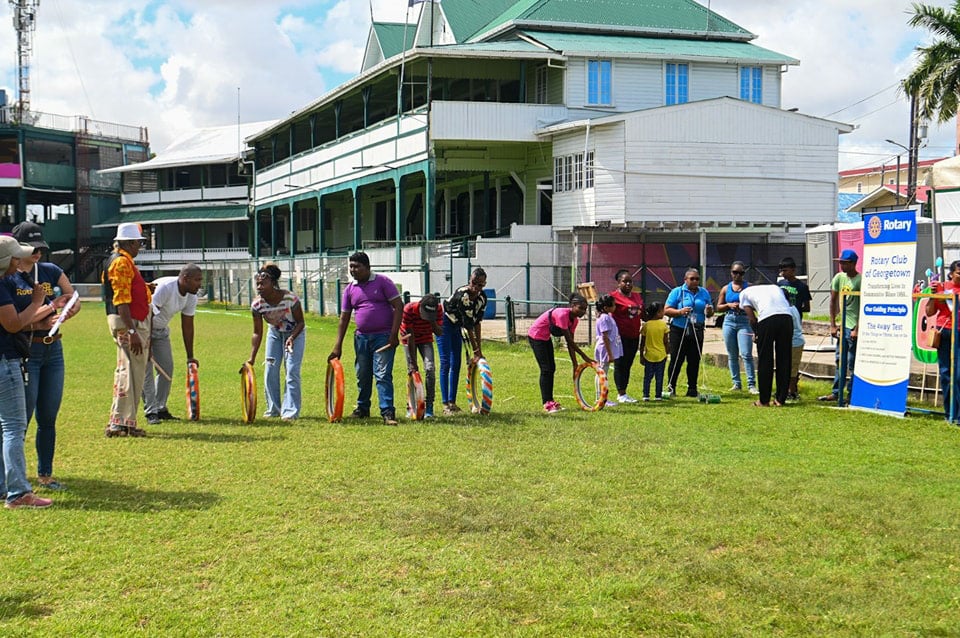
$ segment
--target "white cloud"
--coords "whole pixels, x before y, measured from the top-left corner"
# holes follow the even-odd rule
[[[239,86],[240,117],[245,121],[279,118],[308,104],[359,70],[372,8],[376,20],[402,22],[408,15],[404,0],[169,0],[160,4],[156,0],[46,0],[39,6],[32,73],[34,109],[68,115],[82,114],[109,121],[148,127],[156,150],[187,129],[236,122]],[[841,167],[870,165],[895,156],[896,148],[882,141],[887,138],[907,143],[908,103],[892,89],[912,68],[911,51],[924,34],[907,26],[909,4],[903,0],[773,0],[762,4],[752,0],[711,0],[711,8],[759,36],[753,43],[801,59],[783,76],[783,106],[857,125],[857,131],[841,138]],[[16,44],[8,5],[0,8],[0,83],[10,88],[10,99],[14,99]],[[933,127],[925,158],[953,154],[954,126]],[[950,6],[949,0],[932,0],[932,4]],[[879,92],[877,96],[853,107],[855,102]],[[414,7],[408,17],[413,21],[421,7]]]

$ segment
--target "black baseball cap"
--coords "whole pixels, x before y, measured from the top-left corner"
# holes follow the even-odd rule
[[[35,248],[40,248],[49,249],[48,243],[44,242],[42,228],[35,223],[25,221],[15,226],[12,231],[12,235],[18,242],[32,246]]]

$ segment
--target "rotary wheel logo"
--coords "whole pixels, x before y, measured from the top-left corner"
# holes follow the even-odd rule
[[[873,240],[879,237],[882,231],[882,225],[881,221],[878,216],[873,216],[868,220],[867,230],[869,235]]]

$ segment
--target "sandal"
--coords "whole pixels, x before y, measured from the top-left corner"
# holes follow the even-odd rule
[[[752,404],[756,407],[770,407],[770,403],[763,403],[758,400]]]
[[[38,486],[44,489],[55,491],[60,491],[66,489],[64,485],[58,481],[49,477],[38,478]],[[44,482],[43,478],[50,479],[46,482]]]

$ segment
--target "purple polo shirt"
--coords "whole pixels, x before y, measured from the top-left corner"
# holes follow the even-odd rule
[[[356,332],[367,335],[390,333],[393,323],[393,308],[390,302],[400,296],[399,292],[395,284],[387,277],[372,273],[366,282],[352,281],[344,290],[342,298],[342,312],[353,312],[356,325]]]

